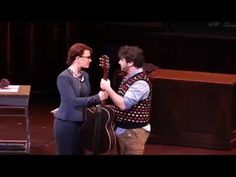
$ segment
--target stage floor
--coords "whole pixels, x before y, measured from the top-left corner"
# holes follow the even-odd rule
[[[53,120],[54,118],[50,112],[52,109],[56,108],[57,103],[45,100],[34,100],[30,102],[29,106],[30,128],[31,144],[30,153],[32,155],[55,155],[55,144],[53,134]],[[236,148],[232,148],[231,150],[217,150],[200,148],[188,147],[176,146],[157,144],[147,144],[144,155],[236,155]],[[0,140],[7,140],[11,139],[18,140],[25,138],[25,119],[21,117],[1,117],[0,122]],[[102,155],[117,155],[116,150]],[[2,154],[10,154],[8,153],[0,152]]]

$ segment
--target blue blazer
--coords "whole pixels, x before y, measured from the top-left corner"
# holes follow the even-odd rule
[[[58,111],[55,113],[55,117],[63,120],[70,121],[79,121],[79,122],[84,120],[84,116],[85,108],[94,105],[98,104],[100,101],[100,99],[98,94],[91,96],[89,96],[91,90],[88,73],[84,71],[82,71],[82,77],[80,78],[73,77],[73,75],[68,71],[70,70],[66,69],[58,75],[57,80],[57,85],[60,96],[61,101],[60,104]]]

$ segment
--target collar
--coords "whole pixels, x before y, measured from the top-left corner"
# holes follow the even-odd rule
[[[126,79],[127,80],[133,76],[139,73],[143,72],[143,68],[139,68],[133,72],[129,74],[127,74]]]

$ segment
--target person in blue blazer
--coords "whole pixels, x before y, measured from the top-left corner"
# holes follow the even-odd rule
[[[52,111],[55,117],[54,122],[54,132],[56,148],[56,154],[62,155],[82,154],[80,147],[79,142],[79,132],[84,119],[85,108],[98,104],[102,101],[108,98],[108,94],[103,91],[99,91],[97,94],[90,96],[90,89],[89,74],[85,71],[83,69],[89,68],[90,64],[92,60],[91,56],[93,51],[92,48],[82,43],[75,43],[69,48],[68,53],[67,61],[65,62],[70,66],[60,73],[57,78],[57,86],[60,96],[60,106],[56,109]]]

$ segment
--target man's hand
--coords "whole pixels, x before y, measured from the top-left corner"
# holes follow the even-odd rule
[[[107,91],[110,87],[110,80],[109,79],[107,80],[101,79],[100,86],[101,89]]]

